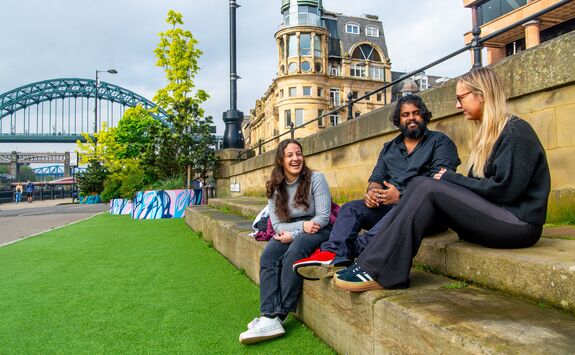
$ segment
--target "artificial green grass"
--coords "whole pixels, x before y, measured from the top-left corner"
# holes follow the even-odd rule
[[[208,353],[312,353],[317,354],[334,352],[303,325],[291,317],[286,324],[286,337],[250,346],[239,345],[238,337],[249,321],[259,313],[259,290],[257,286],[188,228],[182,219],[138,221],[126,217],[103,214],[88,220],[4,247],[0,249],[0,354],[63,353],[171,353],[201,354]]]

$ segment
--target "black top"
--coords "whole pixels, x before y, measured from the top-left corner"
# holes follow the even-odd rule
[[[368,181],[382,184],[384,180],[395,186],[398,190],[403,191],[411,179],[416,176],[424,176],[431,177],[443,167],[449,170],[455,170],[460,163],[456,146],[447,135],[436,131],[431,131],[426,129],[425,133],[411,154],[407,154],[407,149],[403,141],[403,135],[401,134],[391,141],[385,143],[383,148],[380,153],[377,163]]]
[[[532,224],[543,225],[546,219],[547,203],[550,190],[550,174],[544,149],[532,127],[525,121],[517,117],[513,116],[506,125],[496,142],[484,169],[485,178],[474,177],[470,170],[468,177],[449,171],[444,174],[442,179],[470,189],[484,198],[505,208],[522,220]]]

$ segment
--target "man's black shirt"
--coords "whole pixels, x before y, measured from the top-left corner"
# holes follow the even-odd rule
[[[450,138],[443,133],[426,129],[420,141],[410,154],[407,153],[407,149],[403,141],[404,137],[401,133],[394,139],[386,143],[381,151],[376,165],[368,181],[382,184],[385,181],[395,186],[398,190],[403,191],[406,187],[411,179],[416,176],[424,176],[431,177],[442,168],[449,170],[455,171],[460,162],[458,155],[456,146]]]

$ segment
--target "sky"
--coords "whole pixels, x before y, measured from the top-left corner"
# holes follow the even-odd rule
[[[198,41],[203,54],[199,61],[201,69],[195,79],[196,87],[206,91],[211,98],[202,105],[206,114],[214,117],[218,134],[223,134],[224,126],[221,114],[229,109],[229,1],[219,0],[4,0],[0,18],[0,93],[42,80],[61,78],[95,78],[95,70],[117,69],[118,75],[100,74],[100,79],[125,88],[151,100],[157,90],[167,85],[163,70],[155,65],[156,59],[153,51],[159,41],[158,33],[170,29],[165,20],[170,8],[183,14],[184,28],[190,30]],[[463,47],[463,34],[471,29],[471,10],[463,7],[463,0],[411,0],[407,1],[387,0],[322,0],[325,9],[351,16],[374,13],[382,21],[393,71],[412,71]],[[237,71],[242,79],[238,81],[238,109],[248,115],[256,100],[263,95],[277,73],[277,51],[274,35],[282,21],[280,10],[281,0],[237,0],[241,7],[237,9]],[[449,61],[427,71],[428,74],[453,77],[463,74],[470,68],[470,54],[464,53]],[[0,143],[0,153],[15,150],[23,152],[58,151],[74,150],[75,144],[30,144]]]

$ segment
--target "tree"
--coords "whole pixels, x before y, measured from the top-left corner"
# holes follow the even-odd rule
[[[34,182],[38,180],[36,175],[30,166],[21,166],[19,172],[19,180],[22,181],[30,181]]]
[[[78,183],[79,187],[83,194],[87,195],[90,194],[98,194],[103,191],[104,187],[104,183],[108,175],[108,171],[100,162],[96,160],[92,160],[87,167],[86,171],[78,174]]]
[[[160,150],[161,164],[172,169],[173,175],[181,175],[186,171],[186,167],[191,166],[196,170],[194,163],[201,161],[195,157],[196,153],[214,155],[208,150],[207,140],[196,135],[209,130],[209,127],[203,127],[211,121],[203,119],[204,111],[200,106],[209,96],[205,91],[195,88],[194,79],[199,70],[198,60],[202,53],[197,47],[197,41],[193,36],[191,32],[180,27],[183,23],[181,14],[170,9],[166,22],[173,27],[167,31],[160,33],[160,42],[154,52],[158,60],[156,64],[164,69],[168,83],[166,87],[158,90],[153,100],[169,114],[168,119],[172,125],[173,130],[172,134],[164,134],[162,146]]]

